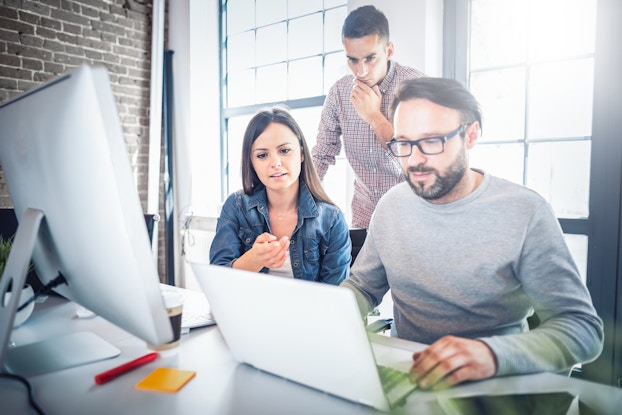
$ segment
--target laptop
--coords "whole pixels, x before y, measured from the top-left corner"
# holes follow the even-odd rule
[[[407,374],[412,362],[412,351],[370,342],[353,293],[347,288],[238,270],[226,267],[196,263],[192,268],[208,301],[220,331],[234,358],[240,362],[309,387],[384,411],[388,411],[404,403],[406,398],[415,388]],[[382,385],[381,376],[385,376],[389,372],[391,387]],[[389,340],[384,336],[374,335]]]

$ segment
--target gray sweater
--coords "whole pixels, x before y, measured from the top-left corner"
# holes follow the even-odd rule
[[[361,310],[365,314],[379,303],[390,287],[394,306],[395,331],[398,337],[429,344],[446,335],[483,339],[495,353],[498,365],[497,375],[567,370],[575,364],[596,359],[603,347],[603,325],[592,304],[590,296],[565,243],[559,224],[547,202],[536,193],[522,186],[485,174],[481,185],[465,198],[448,204],[436,205],[419,198],[406,183],[396,185],[380,201],[374,214],[367,237],[348,278],[341,284],[354,289]],[[542,322],[536,329],[529,331],[526,319],[534,310]]]

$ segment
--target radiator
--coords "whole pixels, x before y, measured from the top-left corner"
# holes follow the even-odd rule
[[[216,222],[216,218],[197,217],[193,217],[182,231],[182,255],[187,262],[194,263],[209,263],[209,252],[212,241],[215,235]]]

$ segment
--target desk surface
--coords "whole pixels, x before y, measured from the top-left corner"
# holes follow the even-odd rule
[[[173,354],[162,356],[157,360],[103,385],[96,385],[93,379],[94,375],[148,353],[145,343],[99,317],[78,320],[75,316],[75,304],[51,296],[45,303],[36,305],[34,313],[26,323],[13,331],[12,340],[18,345],[73,332],[90,331],[105,339],[121,350],[121,355],[115,358],[29,378],[34,390],[35,400],[48,415],[85,414],[213,414],[345,414],[372,414],[377,412],[370,408],[325,394],[237,363],[232,357],[216,326],[192,330],[189,334],[183,336],[180,348]],[[416,392],[410,396],[405,406],[396,410],[396,414],[438,414],[440,409],[436,401],[440,395],[463,396],[490,394],[566,391],[579,395],[581,401],[599,414],[618,414],[622,403],[622,389],[558,375],[544,374],[498,378],[456,387],[440,393]],[[135,385],[157,367],[169,367],[197,371],[196,377],[176,394],[141,391],[135,389]],[[20,383],[0,378],[0,405],[3,413],[15,415],[35,413],[28,406],[26,390]],[[387,343],[402,349],[417,350],[421,345],[397,339],[385,338]]]

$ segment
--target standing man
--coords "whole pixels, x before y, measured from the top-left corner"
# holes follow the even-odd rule
[[[352,226],[356,228],[367,228],[372,214],[380,197],[396,184],[404,180],[399,163],[386,148],[386,143],[393,137],[393,126],[387,115],[395,88],[401,80],[425,76],[420,71],[400,65],[393,61],[394,45],[389,39],[389,26],[385,15],[373,6],[368,5],[355,9],[347,17],[342,28],[342,38],[351,74],[339,79],[329,91],[322,112],[317,142],[312,151],[313,162],[319,175],[323,180],[329,165],[335,165],[335,157],[340,153],[343,140],[346,156],[355,174],[354,189],[352,204]]]
[[[387,291],[391,290],[394,306],[395,331],[398,337],[431,345],[426,350],[414,354],[413,378],[422,389],[448,387],[461,382],[499,376],[547,371],[567,371],[575,364],[588,362],[598,357],[603,345],[603,323],[596,313],[589,294],[567,247],[559,224],[549,204],[536,192],[469,166],[469,154],[478,140],[481,127],[481,114],[478,103],[469,91],[456,81],[442,78],[423,78],[401,82],[391,106],[396,136],[387,146],[400,160],[407,182],[394,186],[378,203],[367,237],[348,278],[340,284],[353,290],[364,315],[379,303]],[[526,319],[535,312],[542,323],[530,330]]]

